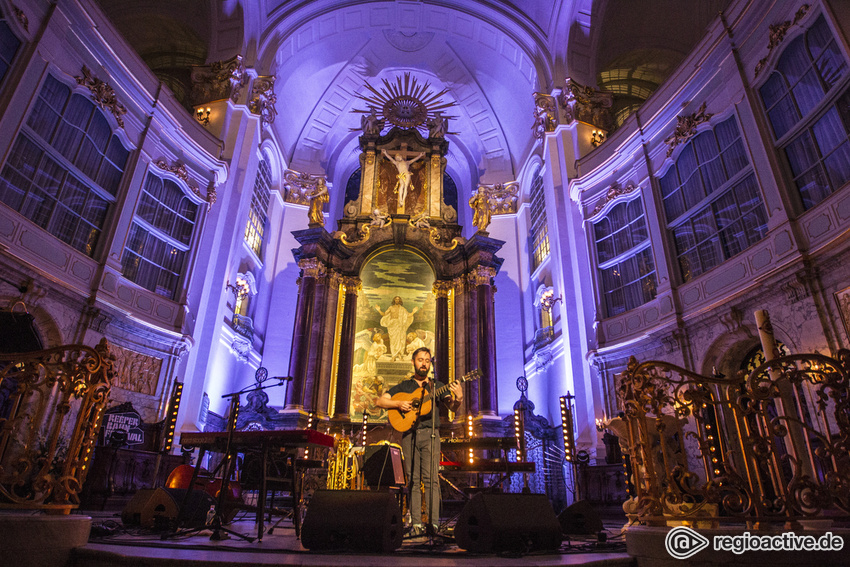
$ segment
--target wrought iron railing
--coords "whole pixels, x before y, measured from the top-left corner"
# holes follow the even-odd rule
[[[56,513],[66,513],[79,505],[78,495],[84,483],[110,389],[113,357],[104,338],[94,349],[83,345],[72,345],[22,354],[2,354],[0,365],[0,508],[40,509]]]
[[[850,351],[843,350],[834,358],[817,354],[792,355],[776,358],[759,366],[748,375],[743,372],[733,378],[703,376],[665,362],[655,361],[640,363],[633,357],[618,383],[618,400],[625,415],[621,424],[627,438],[635,494],[629,506],[639,520],[648,525],[665,525],[670,521],[751,522],[756,529],[781,522],[789,528],[800,527],[800,519],[823,518],[850,518]]]

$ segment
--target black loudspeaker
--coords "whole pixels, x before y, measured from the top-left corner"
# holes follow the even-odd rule
[[[179,517],[181,525],[188,527],[199,527],[205,525],[207,514],[211,507],[216,505],[216,500],[203,490],[195,490],[191,491],[181,514],[180,513],[186,493],[185,489],[156,488],[158,489],[139,489],[122,511],[122,524],[127,525],[140,525],[148,528],[175,522]]]
[[[387,553],[399,548],[402,542],[403,528],[403,520],[400,508],[394,496],[386,492],[335,490],[317,490],[310,500],[301,531],[301,544],[309,550],[349,550],[382,552]]]
[[[579,500],[565,509],[557,516],[563,533],[571,535],[591,534],[596,534],[604,529],[603,523],[599,515],[590,503],[584,500]]]
[[[562,542],[562,536],[557,517],[546,495],[540,494],[492,494],[478,493],[470,499],[461,512],[454,533],[458,547],[473,552],[495,552],[512,551],[517,552],[555,550],[559,548]]]
[[[385,443],[380,444],[366,445],[364,452],[364,462],[361,468],[365,481],[370,487],[389,486],[406,486],[401,447]]]

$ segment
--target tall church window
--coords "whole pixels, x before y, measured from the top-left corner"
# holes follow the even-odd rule
[[[550,245],[548,231],[548,225],[545,207],[545,201],[543,183],[543,178],[539,167],[533,177],[530,189],[531,202],[530,207],[530,233],[532,264],[532,272],[538,268],[550,253]]]
[[[823,200],[850,180],[850,89],[848,85],[848,66],[822,14],[806,32],[789,43],[780,56],[774,69],[759,91],[781,155],[786,159],[804,209],[809,209]]]
[[[250,339],[253,339],[253,321],[249,314],[249,310],[252,297],[257,294],[257,283],[255,278],[251,272],[238,273],[235,280],[235,285],[230,286],[235,296],[233,307],[233,311],[232,326],[236,332]]]
[[[262,258],[262,253],[267,220],[267,216],[270,198],[271,178],[271,170],[267,161],[263,158],[259,163],[245,231],[245,241],[258,258]]]
[[[147,289],[172,300],[177,298],[180,281],[185,272],[186,264],[199,208],[197,204],[189,198],[183,188],[174,181],[163,179],[152,173],[148,173],[138,208],[133,220],[122,260],[122,265],[124,277]]]
[[[7,23],[4,15],[0,12],[0,82],[4,78],[9,69],[21,43],[12,31]]]
[[[713,268],[762,239],[767,231],[767,217],[758,185],[745,151],[738,126],[733,116],[694,137],[683,149],[672,166],[659,181],[668,228],[674,241],[682,278],[686,282]]]
[[[645,218],[640,197],[626,202],[621,202],[613,207],[608,214],[594,223],[593,228],[600,279],[600,291],[607,316],[613,316],[639,306],[655,298],[657,285],[654,263],[648,237]]]
[[[18,133],[9,157],[0,174],[0,200],[57,238],[89,256],[93,256],[101,233],[113,206],[129,153],[112,130],[105,116],[87,96],[76,93],[52,76],[48,76],[25,124]]]

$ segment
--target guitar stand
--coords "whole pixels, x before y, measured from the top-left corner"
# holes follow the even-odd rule
[[[241,392],[224,396],[231,398],[228,425],[228,439],[225,453],[223,474],[214,516],[211,524],[171,533],[165,533],[161,536],[161,540],[166,540],[171,537],[191,535],[209,529],[213,532],[209,538],[213,541],[220,541],[228,538],[228,533],[249,543],[253,542],[255,538],[242,534],[230,529],[223,527],[222,514],[231,472],[231,465],[236,456],[231,451],[231,445],[236,413],[239,403],[239,396]],[[177,521],[178,527],[189,498],[190,493],[195,484],[204,454],[203,448],[199,453],[198,459],[192,480],[178,512]]]

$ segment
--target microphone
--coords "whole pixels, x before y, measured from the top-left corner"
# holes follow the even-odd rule
[[[277,380],[282,382],[287,381],[292,381],[295,379],[291,376],[277,376],[279,377],[275,377],[272,379]]]

